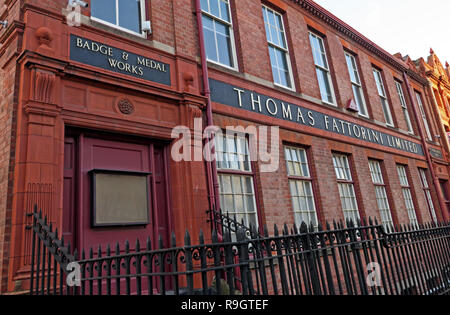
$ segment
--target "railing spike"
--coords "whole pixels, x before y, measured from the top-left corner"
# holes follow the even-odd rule
[[[307,224],[303,221],[301,224],[300,228],[300,232],[301,234],[305,234],[309,231],[308,230]]]
[[[98,247],[98,257],[101,258],[102,256],[102,249],[100,244]]]
[[[116,242],[115,249],[116,255],[119,255],[120,253],[120,246],[119,242]]]
[[[279,232],[278,227],[275,223],[274,225],[274,233],[275,237],[278,237],[279,236]]]
[[[176,235],[174,231],[172,231],[171,236],[171,243],[172,247],[176,247],[177,242],[176,241]]]
[[[199,236],[199,241],[200,245],[204,245],[205,242],[204,237],[204,233],[202,229],[200,229]]]
[[[287,223],[284,223],[283,230],[283,235],[287,235],[285,236],[289,235],[289,231]]]
[[[159,234],[158,242],[159,246],[160,249],[164,249],[164,242],[163,238],[161,234]]]
[[[293,227],[294,231],[294,234],[297,235],[299,234],[299,231],[296,223],[295,222]]]
[[[186,230],[184,239],[185,245],[190,246],[191,244],[191,238],[189,232]]]
[[[212,234],[212,242],[214,243],[218,243],[218,234],[216,229],[213,229]]]
[[[148,251],[150,251],[152,248],[151,240],[150,236],[148,236],[146,242],[146,246]]]
[[[266,224],[264,224],[263,229],[264,237],[267,237],[265,238],[269,237],[269,235],[268,228]]]
[[[321,232],[323,231],[323,227],[321,223],[322,222],[318,222],[318,231]]]
[[[139,238],[136,238],[135,249],[136,252],[140,252],[140,243]]]

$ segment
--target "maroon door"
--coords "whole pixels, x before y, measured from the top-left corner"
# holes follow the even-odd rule
[[[65,142],[64,198],[63,231],[66,242],[69,241],[73,244],[72,248],[89,251],[92,246],[95,252],[100,245],[104,250],[109,243],[113,248],[118,241],[122,249],[126,240],[130,241],[130,248],[133,249],[137,238],[144,246],[148,236],[152,239],[153,246],[157,246],[158,235],[162,236],[166,245],[169,238],[170,224],[168,205],[165,153],[165,146],[160,144],[118,141],[79,135],[75,137],[66,137]],[[151,173],[148,178],[149,204],[149,215],[150,221],[147,225],[124,227],[105,227],[93,228],[92,223],[92,187],[90,171],[95,169],[117,171]]]

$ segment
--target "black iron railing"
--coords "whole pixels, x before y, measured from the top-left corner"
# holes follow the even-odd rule
[[[431,295],[450,294],[450,223],[435,225],[423,225],[414,230],[410,227],[399,227],[396,233],[387,234],[377,222],[339,223],[328,224],[324,230],[320,225],[318,231],[303,224],[299,230],[294,226],[290,231],[286,225],[281,231],[275,226],[271,237],[266,227],[260,234],[252,227],[246,230],[240,227],[233,230],[222,224],[223,238],[220,242],[217,231],[213,230],[210,241],[206,242],[204,234],[200,232],[194,246],[190,234],[186,233],[182,247],[172,234],[171,245],[165,245],[160,237],[157,249],[153,249],[149,238],[143,247],[138,241],[132,245],[126,241],[123,247],[116,243],[114,247],[91,249],[87,252],[71,253],[70,246],[66,246],[41,215],[35,212],[33,216],[33,242],[32,247],[31,294],[136,295],[269,295]]]

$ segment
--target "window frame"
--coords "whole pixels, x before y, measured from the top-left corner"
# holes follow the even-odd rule
[[[357,219],[361,219],[361,212],[357,193],[355,187],[355,181],[353,177],[352,167],[350,159],[350,155],[343,153],[333,152],[332,155],[333,165],[335,172],[338,186],[339,196],[341,201],[341,206],[343,202],[341,193],[341,189],[339,187],[343,187],[343,185],[350,186],[352,187],[353,196],[350,197],[350,198],[354,199],[354,202],[356,206],[356,210],[351,210],[358,215]],[[345,169],[347,169],[345,173],[350,176],[344,178],[340,178],[337,173],[337,168],[336,170],[337,163],[335,163],[335,157],[345,157],[346,165]],[[347,210],[342,206],[343,213],[345,221],[347,220],[346,213],[351,211]],[[352,222],[355,223],[357,222]]]
[[[267,31],[266,27],[267,27],[264,17],[263,18],[264,25],[266,33],[266,37],[269,50],[271,46],[275,48],[274,49],[283,51],[285,55],[288,70],[289,74],[290,86],[285,86],[274,81],[274,85],[278,87],[284,88],[295,92],[295,85],[292,66],[290,53],[289,52],[289,43],[287,39],[287,33],[285,25],[284,18],[283,14],[282,14],[266,5],[262,3],[262,7],[266,10],[265,14],[267,15],[267,11],[270,10],[274,15],[278,15],[280,17],[284,40],[286,44],[286,48],[277,45],[271,42],[267,36]],[[273,75],[272,61],[271,59],[271,65],[272,73]],[[268,16],[266,16],[268,22]],[[269,53],[269,59],[270,57],[270,51]]]
[[[414,92],[419,109],[425,129],[429,141],[432,142],[434,141],[433,138],[430,125],[423,104],[422,94],[419,92],[415,90],[414,91]]]
[[[369,159],[369,168],[371,176],[375,189],[375,194],[376,192],[375,198],[377,202],[378,209],[380,213],[381,217],[381,222],[385,227],[388,232],[393,228],[395,223],[394,218],[392,211],[392,207],[391,207],[386,183],[383,174],[382,161],[374,159]],[[380,199],[378,196],[377,188],[382,188],[383,198],[384,198],[388,208],[386,209],[380,209]],[[383,219],[382,211],[386,211],[389,215],[389,220],[387,221]],[[377,175],[380,178],[376,178]]]
[[[256,181],[254,169],[254,166],[250,158],[251,153],[249,149],[249,137],[244,135],[238,134],[233,134],[234,141],[238,138],[245,141],[246,150],[248,153],[250,170],[249,171],[232,168],[223,168],[219,166],[219,161],[216,161],[218,177],[219,187],[219,195],[221,199],[221,206],[224,211],[224,205],[225,205],[222,192],[224,190],[220,188],[221,176],[231,176],[231,184],[233,187],[233,177],[239,177],[240,179],[241,187],[243,187],[242,180],[246,178],[250,178],[251,179],[253,199],[255,222],[258,224],[255,228],[259,229],[262,223],[261,219],[259,206],[258,202]],[[240,213],[239,214],[246,217],[245,223],[249,222],[248,217],[249,215],[253,214],[244,209],[245,213]],[[237,215],[238,213],[234,208],[234,212],[229,212],[230,216]],[[235,193],[231,187],[231,194],[233,197],[233,204],[235,201],[234,197]],[[226,133],[222,133],[222,138],[227,138],[228,135]],[[220,135],[216,135],[215,140],[216,142]],[[247,194],[242,191],[240,194],[245,196]],[[246,201],[243,200],[245,208]],[[215,146],[217,149],[217,141]],[[216,149],[216,159],[217,157],[217,151]],[[222,151],[225,152],[230,152],[228,151]]]
[[[419,218],[414,200],[413,190],[411,186],[410,176],[408,168],[408,165],[398,164],[396,166],[400,184],[402,191],[403,197],[405,204],[405,206],[409,220],[410,220],[410,224],[414,225],[417,228],[419,228]],[[405,194],[406,190],[411,200],[411,204],[412,208],[408,208],[408,205]],[[400,169],[403,169],[405,174],[406,175],[402,176],[404,174],[400,174]],[[406,182],[406,186],[402,181],[402,177]],[[414,214],[414,218],[412,220],[411,216],[412,212]]]
[[[366,113],[367,114],[362,114],[361,112],[361,108],[359,108],[359,110],[358,115],[363,117],[366,118],[370,119],[370,115],[367,104],[363,86],[362,83],[359,67],[358,68],[357,56],[354,54],[347,51],[344,51],[346,62],[350,77],[350,80],[352,87],[352,92],[356,100],[356,96],[353,87],[354,85],[360,92],[361,96],[362,104]],[[352,76],[350,72],[351,71],[352,71],[356,74],[357,78],[359,81],[359,83],[352,80]],[[348,63],[347,57],[349,57],[353,60],[351,70]],[[352,67],[354,63],[355,67]],[[358,107],[360,107],[359,104]]]
[[[318,230],[319,223],[319,218],[317,206],[316,196],[316,192],[314,188],[314,180],[311,174],[311,166],[309,162],[309,158],[308,151],[306,148],[299,146],[294,146],[285,144],[283,147],[285,155],[287,174],[292,205],[294,216],[294,221],[298,225],[297,218],[297,214],[301,219],[305,215],[311,216],[314,212],[315,220],[316,224],[313,225],[315,230]],[[295,211],[294,202],[294,198],[291,187],[291,182],[295,182],[296,186],[300,181],[303,185],[304,182],[308,182],[311,188],[312,200],[314,208],[312,212],[310,209],[306,210]],[[307,177],[303,173],[303,177],[295,174],[291,174],[290,171],[289,162],[295,163],[297,162],[288,159],[286,154],[287,150],[294,150],[298,152],[303,150],[306,161],[306,168],[308,171]],[[297,164],[303,165],[304,163],[300,161]],[[313,222],[304,222],[309,225]],[[299,199],[300,196],[296,196],[295,198]],[[300,201],[299,206],[300,208]],[[292,152],[289,153],[292,154]]]
[[[316,78],[318,82],[320,94],[321,94],[321,101],[326,104],[336,107],[338,107],[334,85],[329,62],[328,58],[328,54],[325,43],[325,37],[320,35],[310,29],[308,37],[311,48],[311,53],[312,51],[314,64],[316,71]],[[330,87],[331,95],[333,102],[329,102],[328,100],[324,100],[322,94],[322,90],[321,92],[319,78],[317,74],[317,69],[321,70],[326,72],[328,81]],[[327,68],[322,67],[322,66],[317,64],[314,55],[314,48],[311,42],[311,36],[318,39],[322,44],[324,51],[320,53],[324,56]]]
[[[114,24],[96,17],[94,15],[93,17],[92,8],[91,6],[90,18],[91,20],[96,22],[125,32],[143,38],[147,38],[147,36],[146,32],[142,30],[142,26],[147,19],[146,2],[146,0],[139,0],[140,4],[140,16],[141,32],[139,33],[126,28],[121,26],[117,24]],[[119,18],[119,0],[115,0],[116,4],[116,18],[118,24]]]
[[[228,13],[230,18],[229,22],[201,9],[202,17],[203,19],[203,15],[212,18],[213,22],[217,21],[219,23],[226,25],[229,29],[230,36],[230,40],[231,60],[233,64],[233,67],[226,65],[214,60],[208,59],[206,55],[207,62],[235,71],[239,71],[239,67],[238,62],[234,32],[233,21],[233,17],[231,7],[231,0],[223,0],[227,2]],[[204,23],[202,23],[202,34],[204,37]],[[218,53],[218,49],[217,40],[215,36],[216,42],[216,53]],[[210,0],[207,0],[209,7],[210,5]]]
[[[381,101],[382,109],[384,115],[385,121],[387,126],[391,127],[395,127],[394,116],[393,118],[392,112],[389,101],[386,89],[384,82],[384,79],[382,74],[382,70],[377,69],[376,67],[372,67],[375,82],[377,87],[377,91]],[[387,113],[389,117],[387,117],[384,108],[386,104],[386,110],[389,112]],[[384,106],[383,100],[385,101],[385,105]],[[381,89],[382,93],[379,93]],[[390,122],[388,122],[388,118],[389,118]],[[377,79],[378,76],[378,81]]]
[[[432,219],[435,223],[438,223],[437,213],[436,212],[436,208],[434,205],[431,193],[431,187],[429,186],[428,175],[427,177],[428,171],[427,169],[419,168],[419,175],[424,193],[428,208],[430,214]]]
[[[407,130],[409,134],[414,135],[414,129],[412,123],[411,117],[409,111],[408,106],[403,88],[403,83],[397,80],[394,80],[396,85],[397,94],[398,94],[405,119],[407,126],[408,130]]]

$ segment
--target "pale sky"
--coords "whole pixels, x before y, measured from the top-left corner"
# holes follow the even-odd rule
[[[404,56],[408,55],[414,60],[422,57],[427,58],[432,47],[444,66],[446,61],[450,62],[450,0],[444,0],[319,0],[314,0],[320,5],[348,24],[369,39],[385,50],[392,54],[399,52]]]

